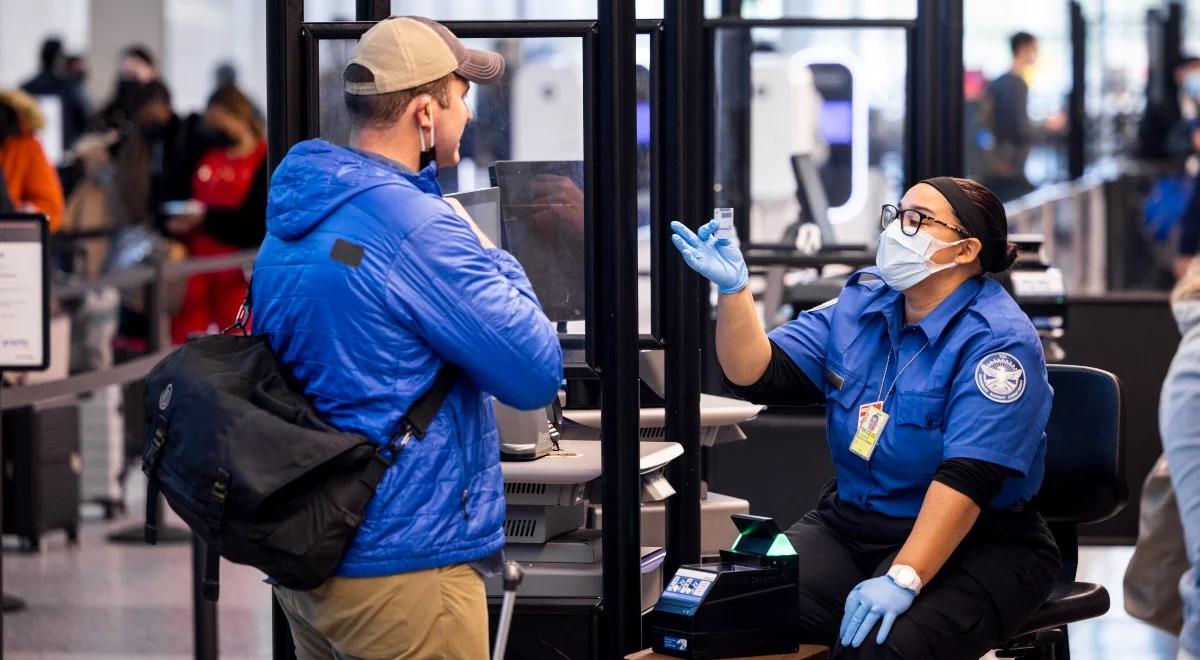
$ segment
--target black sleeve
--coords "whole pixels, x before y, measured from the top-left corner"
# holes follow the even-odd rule
[[[823,404],[825,399],[823,390],[811,381],[808,377],[784,351],[772,341],[771,346],[771,359],[766,370],[757,382],[749,386],[739,386],[724,378],[724,384],[738,397],[754,403],[768,405],[801,406]]]
[[[933,479],[969,497],[982,509],[999,493],[1005,480],[1011,476],[1020,476],[1017,472],[1009,468],[983,460],[962,458],[953,458],[941,463]]]
[[[203,226],[203,231],[219,241],[243,249],[253,248],[260,245],[265,235],[265,220],[268,179],[265,158],[257,169],[251,186],[241,206],[236,208],[211,208],[206,211]]]

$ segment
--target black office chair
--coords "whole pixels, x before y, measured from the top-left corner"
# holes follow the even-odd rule
[[[997,657],[1070,659],[1067,624],[1101,616],[1110,609],[1110,596],[1102,585],[1074,581],[1078,564],[1078,525],[1108,519],[1123,509],[1129,494],[1125,478],[1124,441],[1125,432],[1124,401],[1120,383],[1114,374],[1094,368],[1068,365],[1048,365],[1049,382],[1054,389],[1054,403],[1046,430],[1048,444],[1043,485],[1036,499],[1036,505],[1048,523],[1063,557],[1063,569],[1046,602],[1027,621],[1018,635],[997,652]]]

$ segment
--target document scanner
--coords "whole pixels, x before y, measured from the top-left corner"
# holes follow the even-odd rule
[[[702,659],[790,653],[799,649],[797,630],[799,616],[798,557],[790,542],[771,518],[736,513],[731,517],[740,533],[731,548],[720,552],[720,562],[685,565],[679,568],[662,593],[651,616],[652,644],[655,652],[679,658]]]

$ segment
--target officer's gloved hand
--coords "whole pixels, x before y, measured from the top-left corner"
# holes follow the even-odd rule
[[[839,633],[842,646],[860,647],[875,624],[883,618],[876,640],[876,644],[883,645],[896,619],[910,607],[916,595],[914,592],[896,585],[887,575],[863,581],[853,589],[847,598],[844,615]]]
[[[672,241],[687,263],[691,268],[717,285],[721,294],[735,293],[745,288],[748,282],[748,270],[740,250],[731,240],[715,238],[719,224],[714,219],[699,229],[698,235],[679,222],[671,222],[673,232]]]

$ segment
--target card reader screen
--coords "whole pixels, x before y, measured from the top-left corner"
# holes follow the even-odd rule
[[[663,593],[663,597],[670,597],[695,603],[699,603],[712,586],[715,576],[709,573],[680,569],[673,578]]]

